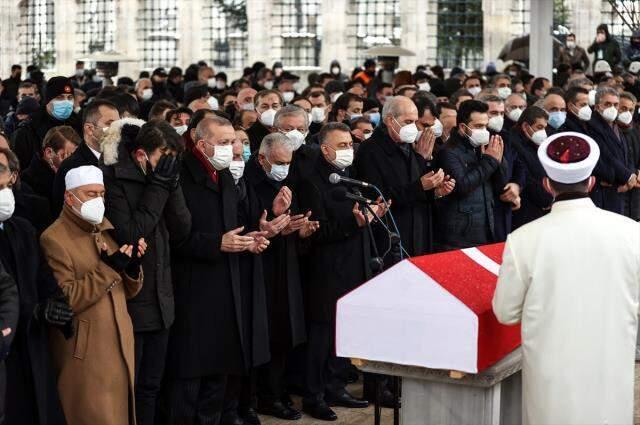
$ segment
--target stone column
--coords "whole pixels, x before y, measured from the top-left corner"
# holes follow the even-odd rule
[[[76,22],[78,15],[78,4],[73,0],[62,0],[54,2],[55,41],[56,61],[55,68],[52,73],[47,73],[47,77],[58,75],[72,75],[75,69],[75,62],[77,58],[76,52],[78,27]]]
[[[330,64],[333,59],[338,60],[345,72],[350,70],[353,64],[348,63],[348,45],[349,41],[354,42],[354,40],[350,40],[347,9],[349,0],[323,0],[321,5],[322,38],[322,45],[320,67],[324,70],[329,70]]]
[[[496,61],[502,47],[512,38],[511,29],[512,18],[511,13],[511,0],[482,0],[483,18],[483,56],[485,62]],[[531,0],[532,3],[538,0]],[[550,0],[541,0],[545,2]]]
[[[263,61],[270,67],[273,58],[281,59],[279,50],[276,52],[273,46],[271,18],[271,12],[273,5],[272,0],[247,0],[246,4],[248,23],[248,66],[257,61]]]
[[[413,56],[400,57],[399,69],[409,70],[413,72],[418,64],[425,64],[428,56],[429,42],[437,41],[435,38],[427,38],[427,21],[428,3],[411,0],[400,0],[400,7],[399,5],[402,32],[401,33],[401,46],[417,54]]]
[[[432,66],[437,64],[437,55],[438,41],[437,36],[438,14],[437,16],[438,7],[437,0],[429,0],[426,5],[427,11],[425,21],[424,33],[422,40],[425,44],[426,63]]]
[[[119,69],[118,74],[121,76],[128,76],[135,81],[142,67],[142,55],[139,49],[139,35],[137,30],[138,0],[121,0],[117,2],[116,17],[116,33],[115,50],[122,55],[125,60],[119,63]]]
[[[551,28],[553,24],[553,2],[546,0],[531,0],[530,11],[530,26],[531,30],[530,43],[530,70],[533,75],[552,79],[553,57],[552,49],[553,45],[551,34]]]
[[[213,1],[193,0],[187,1],[178,1],[178,13],[177,32],[180,37],[178,41],[178,63],[185,67],[200,60],[208,60],[204,50],[210,46],[204,46],[204,38],[203,33],[204,29],[203,22],[204,18],[209,12],[205,10],[205,2],[210,8],[213,3]]]
[[[9,75],[11,65],[22,63],[23,58],[20,56],[19,39],[20,6],[19,5],[21,2],[17,0],[0,0],[0,33],[0,40],[3,40],[0,44],[0,75],[6,79]],[[27,64],[23,64],[23,77],[25,72],[24,68]]]

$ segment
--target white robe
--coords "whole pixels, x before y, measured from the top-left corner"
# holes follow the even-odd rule
[[[634,367],[640,281],[640,224],[625,217],[596,208],[589,198],[556,202],[549,214],[515,231],[508,238],[493,303],[493,309],[499,321],[505,324],[521,323],[523,358],[523,423],[531,425],[612,424],[633,424]]]

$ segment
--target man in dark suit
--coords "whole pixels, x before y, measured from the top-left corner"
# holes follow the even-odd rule
[[[564,97],[567,109],[567,117],[564,125],[560,127],[559,132],[565,132],[570,131],[585,134],[589,133],[588,123],[592,116],[592,110],[589,105],[589,91],[579,86],[575,86],[568,89]]]
[[[312,219],[319,221],[319,229],[310,238],[311,249],[306,297],[307,301],[307,321],[308,343],[306,358],[305,396],[303,402],[303,410],[315,418],[323,420],[336,420],[337,416],[329,406],[334,405],[354,408],[367,407],[368,402],[356,399],[346,391],[344,382],[331,367],[335,365],[334,345],[335,305],[339,298],[365,281],[370,277],[371,241],[367,232],[365,217],[356,204],[345,197],[346,190],[344,186],[331,184],[328,177],[333,173],[352,177],[353,144],[349,127],[341,123],[328,123],[319,134],[321,152],[307,178],[302,181],[299,192],[300,205],[303,211],[312,210]],[[373,208],[378,216],[383,216],[387,208],[378,203]],[[367,211],[367,219],[372,221],[373,217]]]
[[[542,181],[546,174],[538,157],[538,146],[547,138],[546,131],[548,115],[544,110],[535,106],[531,106],[524,111],[516,125],[510,131],[510,141],[516,149],[526,171],[526,177],[521,196],[521,208],[514,212],[513,227],[517,228],[546,214],[550,210],[553,198],[543,187]]]
[[[594,172],[597,182],[591,194],[591,198],[597,206],[609,211],[624,214],[624,193],[636,186],[638,181],[637,171],[627,166],[628,156],[627,143],[624,135],[615,124],[618,113],[619,101],[618,91],[610,87],[600,87],[596,93],[596,104],[591,119],[588,124],[589,128],[589,135],[598,143],[601,153],[600,158]]]
[[[20,313],[17,328],[13,327],[15,338],[6,360],[8,389],[5,414],[7,423],[25,423],[56,424],[64,422],[56,388],[55,377],[50,362],[47,333],[51,324],[68,336],[72,335],[71,321],[73,313],[69,305],[41,254],[36,232],[29,222],[13,215],[12,193],[11,188],[15,183],[18,170],[18,158],[8,149],[0,148],[0,262],[15,281],[19,295]]]
[[[383,193],[387,200],[392,200],[391,212],[393,213],[401,237],[402,247],[411,256],[421,255],[432,251],[432,206],[435,198],[444,196],[451,192],[456,182],[447,179],[444,172],[433,167],[431,162],[435,138],[432,132],[425,131],[417,141],[418,131],[416,124],[419,118],[417,108],[411,99],[403,96],[396,96],[385,103],[382,114],[384,126],[377,127],[370,139],[359,147],[355,165],[359,179],[375,184]]]
[[[264,90],[257,93],[254,98],[255,109],[258,114],[258,120],[250,127],[246,131],[250,141],[251,152],[256,152],[259,148],[262,140],[265,136],[274,131],[274,121],[276,112],[283,107],[284,103],[281,93],[277,90]]]
[[[0,261],[0,323],[2,326],[0,341],[0,422],[4,424],[5,416],[6,396],[7,392],[6,385],[6,371],[5,360],[11,346],[18,319],[19,308],[18,293],[17,288],[14,281],[9,274],[7,274]]]
[[[261,212],[255,198],[239,192],[229,169],[233,154],[232,145],[237,136],[229,120],[216,116],[203,119],[196,128],[194,146],[184,154],[180,176],[186,203],[192,217],[192,227],[187,241],[177,246],[173,254],[172,271],[175,277],[175,320],[171,330],[167,359],[166,382],[168,399],[168,423],[218,423],[221,417],[229,377],[247,375],[250,369],[269,361],[268,328],[261,257],[257,256],[268,246],[264,231],[258,231]]]
[[[494,190],[494,227],[495,241],[505,241],[512,228],[512,211],[519,209],[521,202],[520,194],[525,182],[525,168],[514,146],[509,137],[509,131],[505,127],[505,110],[504,101],[499,96],[487,95],[479,99],[488,105],[488,128],[492,135],[498,135],[502,138],[504,145],[504,151],[503,158],[504,166],[499,168],[493,180]]]
[[[500,167],[504,167],[503,157],[504,143],[499,135],[491,136],[487,128],[489,120],[487,113],[489,107],[480,101],[468,100],[461,104],[457,118],[457,131],[453,132],[448,142],[438,153],[437,162],[442,168],[456,183],[453,194],[439,201],[437,206],[438,226],[438,247],[443,250],[465,248],[490,243],[495,240],[494,216],[493,217],[494,191],[492,183]]]
[[[53,186],[52,203],[52,213],[56,218],[60,214],[63,205],[65,188],[65,176],[70,169],[76,168],[81,166],[90,165],[98,166],[101,154],[100,149],[100,139],[112,122],[119,119],[119,113],[116,105],[106,100],[94,100],[85,108],[83,116],[82,137],[83,141],[78,147],[73,154],[63,161],[56,173]]]

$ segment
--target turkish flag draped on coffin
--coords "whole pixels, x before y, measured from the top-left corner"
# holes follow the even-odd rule
[[[496,244],[418,257],[402,261],[341,298],[337,303],[336,330],[336,351],[338,356],[356,358],[437,369],[457,370],[469,373],[478,373],[496,363],[520,345],[520,326],[507,326],[499,324],[492,310],[491,303],[496,285],[504,244]]]

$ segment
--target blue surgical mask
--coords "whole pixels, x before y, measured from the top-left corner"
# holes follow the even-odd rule
[[[353,121],[363,116],[362,114],[350,114],[349,116],[349,120],[352,121]]]
[[[554,111],[549,114],[549,118],[548,122],[554,129],[558,129],[559,128],[565,123],[566,117],[566,112],[564,111]]]
[[[375,127],[379,125],[380,120],[381,116],[379,112],[369,113],[369,120],[373,125]]]
[[[251,155],[250,145],[244,145],[243,148],[243,160],[246,162],[250,159]]]
[[[68,100],[53,100],[52,111],[52,116],[60,121],[64,121],[68,119],[72,113],[74,105],[72,101]]]

